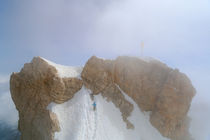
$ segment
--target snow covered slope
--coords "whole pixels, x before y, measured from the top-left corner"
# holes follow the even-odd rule
[[[61,131],[55,134],[55,139],[58,140],[167,140],[166,138],[162,137],[160,133],[150,124],[149,119],[149,113],[144,113],[140,110],[135,102],[129,97],[124,93],[124,95],[128,101],[130,101],[134,106],[134,110],[129,118],[130,121],[134,124],[135,128],[134,130],[126,128],[126,125],[122,118],[120,110],[111,102],[107,102],[100,94],[95,97],[97,108],[95,112],[92,107],[93,102],[90,97],[91,91],[83,87],[80,91],[76,93],[74,97],[70,100],[62,104],[58,104],[52,103],[47,108],[55,113],[56,113],[61,127]]]
[[[58,140],[165,140],[169,138],[182,140],[186,138],[190,140],[190,135],[188,132],[187,123],[180,124],[186,117],[186,113],[188,110],[192,99],[195,94],[195,90],[190,81],[185,75],[177,70],[172,69],[160,62],[156,62],[146,63],[147,62],[134,57],[121,56],[114,60],[104,60],[93,56],[87,62],[84,67],[72,67],[59,65],[40,57],[36,57],[29,63],[25,64],[20,72],[11,74],[10,84],[11,94],[14,102],[19,112],[24,114],[20,116],[19,122],[21,138],[25,140],[37,140],[48,139],[53,140],[54,138]],[[95,111],[92,105],[96,101],[97,106]],[[142,112],[139,107],[143,110],[149,110],[152,112]],[[124,93],[119,87],[128,92]],[[170,125],[166,123],[170,121]],[[36,112],[33,111],[36,107]]]
[[[41,58],[48,63],[50,65],[54,67],[55,67],[58,72],[58,74],[61,78],[70,77],[75,77],[80,78],[80,75],[82,71],[83,67],[78,67],[66,66],[58,64],[55,63],[48,60],[44,58]]]
[[[134,109],[130,117],[128,118],[133,125],[134,123],[135,129],[126,129],[126,123],[123,121],[120,110],[111,102],[109,102],[104,98],[100,94],[95,96],[95,100],[97,105],[96,111],[93,110],[93,101],[90,96],[91,90],[87,89],[83,86],[81,90],[76,93],[72,99],[62,104],[50,103],[47,108],[57,115],[61,129],[61,131],[55,133],[55,139],[58,140],[168,140],[164,137],[150,124],[149,117],[149,112],[141,112],[137,104],[125,93],[118,87],[120,89],[127,100],[134,105]],[[60,65],[50,61],[43,58],[41,58],[49,64],[56,68],[60,77],[75,77],[80,78],[82,67],[72,67]]]

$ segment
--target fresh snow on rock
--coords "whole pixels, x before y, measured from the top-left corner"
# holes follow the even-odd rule
[[[62,140],[79,140],[92,139],[93,136],[94,122],[93,120],[95,119],[94,113],[92,110],[91,105],[92,101],[89,97],[89,91],[87,90],[83,87],[80,91],[75,94],[74,98],[62,104],[58,104],[52,103],[48,106],[48,109],[52,111],[57,114],[57,115],[61,129],[61,131],[56,133],[55,134],[55,139]]]
[[[80,78],[81,73],[83,69],[83,67],[78,67],[66,66],[58,64],[55,63],[48,60],[44,58],[41,58],[48,63],[50,65],[54,67],[55,67],[58,72],[58,74],[61,78],[68,77],[73,77]]]
[[[61,131],[55,133],[55,139],[58,140],[169,140],[163,137],[149,122],[149,113],[143,113],[139,108],[135,102],[123,92],[123,93],[127,100],[131,102],[134,106],[134,109],[131,115],[128,119],[135,125],[135,129],[126,129],[126,123],[123,121],[120,110],[111,102],[106,101],[100,94],[95,96],[95,100],[97,105],[95,112],[93,109],[93,102],[90,97],[91,91],[82,86],[82,89],[76,93],[72,99],[62,104],[58,104],[54,103],[49,104],[48,109],[57,114],[61,129]]]

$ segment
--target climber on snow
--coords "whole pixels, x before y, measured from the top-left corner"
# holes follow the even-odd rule
[[[96,109],[96,102],[94,100],[93,107],[94,112]]]

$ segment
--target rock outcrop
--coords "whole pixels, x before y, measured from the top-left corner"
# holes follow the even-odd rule
[[[21,132],[21,140],[54,140],[54,132],[59,131],[59,123],[55,114],[48,110],[47,107],[51,102],[62,103],[73,98],[74,94],[81,89],[82,85],[91,90],[94,95],[101,94],[107,101],[111,101],[121,111],[122,117],[127,126],[128,129],[135,129],[135,126],[127,119],[130,115],[134,107],[130,102],[126,100],[120,89],[121,89],[134,100],[142,111],[151,111],[150,120],[151,124],[164,136],[172,139],[173,140],[191,140],[188,130],[189,124],[189,119],[187,115],[192,99],[195,94],[195,90],[187,76],[176,69],[175,70],[156,60],[147,61],[133,57],[119,57],[115,60],[104,60],[93,56],[87,62],[81,74],[82,79],[71,77],[73,78],[63,78],[59,77],[56,68],[50,65],[45,61],[38,57],[34,58],[31,63],[25,64],[22,70],[18,73],[13,73],[10,80],[10,88],[12,97],[17,109],[19,112],[19,129]]]
[[[56,114],[47,110],[47,107],[51,102],[62,103],[72,98],[77,91],[81,89],[82,85],[82,80],[75,78],[61,78],[59,77],[55,68],[39,57],[35,57],[31,63],[25,64],[22,70],[18,73],[12,73],[10,81],[10,89],[13,100],[19,113],[19,125],[18,127],[21,133],[21,140],[54,140],[54,132],[59,131],[59,123],[57,119]]]
[[[189,120],[187,115],[192,99],[195,94],[195,90],[186,75],[180,72],[176,69],[174,70],[168,67],[164,64],[156,60],[152,60],[148,61],[139,59],[134,57],[124,57],[119,57],[115,60],[105,60],[94,57],[90,58],[83,69],[82,76],[83,81],[86,87],[90,88],[95,94],[106,91],[111,84],[114,88],[115,84],[116,84],[136,102],[142,111],[152,111],[150,121],[154,127],[156,127],[163,136],[168,137],[174,140],[179,140],[190,139],[190,135],[188,131]],[[125,109],[125,111],[122,109],[122,115],[125,119],[131,113],[126,111],[127,109],[122,102],[121,107]],[[117,93],[115,92],[109,92],[112,93]]]

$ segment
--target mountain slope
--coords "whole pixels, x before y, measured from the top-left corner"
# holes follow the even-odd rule
[[[13,73],[10,80],[10,87],[12,98],[19,113],[19,128],[22,140],[51,140],[55,139],[64,140],[70,139],[75,140],[81,140],[85,139],[96,140],[113,140],[117,139],[122,140],[128,139],[139,140],[146,140],[151,139],[164,140],[168,139],[177,140],[191,140],[190,135],[188,131],[189,123],[187,115],[192,99],[195,94],[195,90],[187,76],[176,69],[171,69],[164,64],[156,60],[144,60],[132,57],[119,57],[115,60],[105,60],[95,57],[90,58],[84,67],[70,67],[59,65],[39,57],[35,57],[31,63],[27,63],[19,73]],[[95,112],[92,105],[95,101],[97,105]]]
[[[93,102],[90,97],[91,91],[83,87],[80,91],[75,94],[74,98],[62,104],[58,104],[52,103],[47,107],[56,114],[60,123],[61,131],[56,133],[55,139],[64,140],[81,140],[85,139],[92,140],[126,140],[130,139],[135,140],[146,140],[150,139],[161,140],[165,140],[168,138],[165,138],[150,124],[149,119],[149,113],[144,112],[144,113],[140,110],[133,100],[124,94],[134,105],[134,109],[129,119],[135,126],[135,130],[130,130],[126,128],[126,123],[123,121],[120,110],[111,102],[109,102],[100,95],[96,95],[95,98],[97,105],[96,111],[94,111],[92,106]]]

